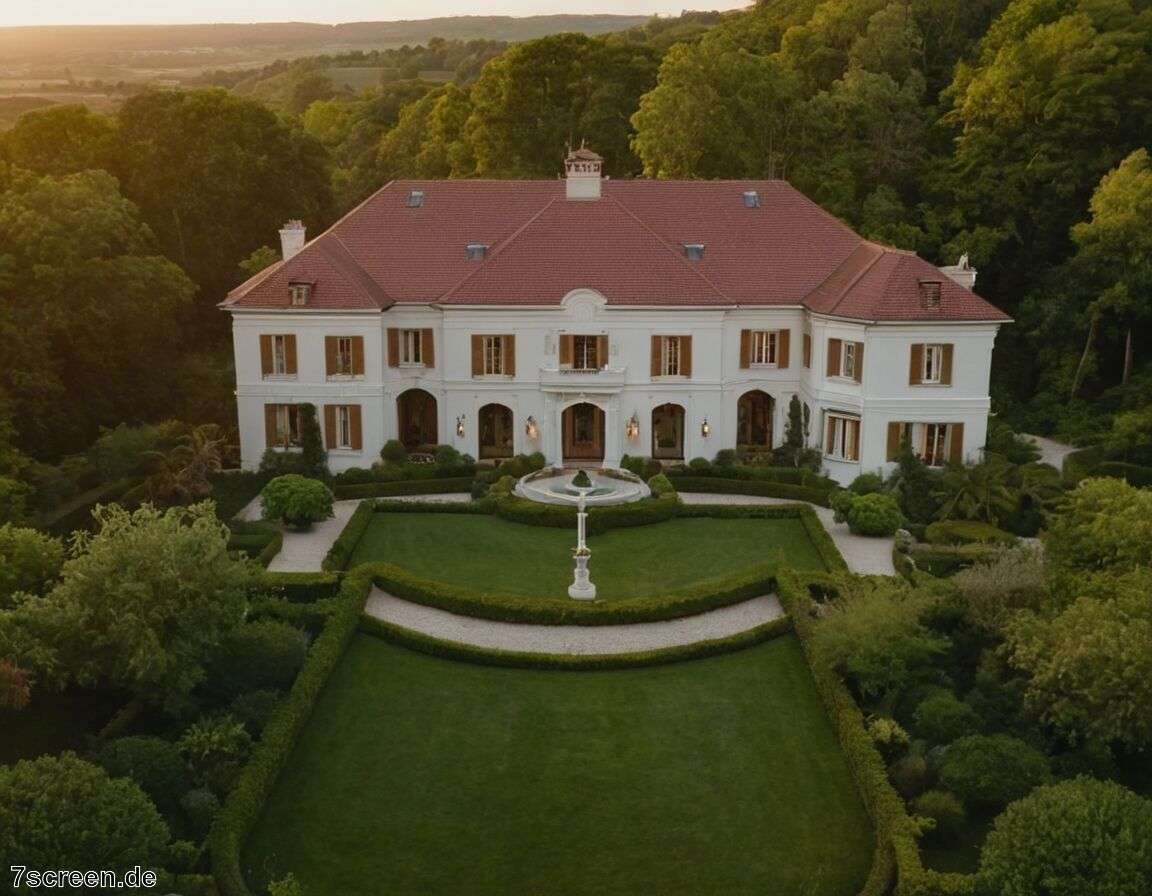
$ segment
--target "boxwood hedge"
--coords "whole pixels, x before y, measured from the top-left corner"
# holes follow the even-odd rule
[[[727,494],[742,494],[804,501],[825,507],[829,506],[829,495],[832,490],[826,488],[763,480],[730,479],[713,476],[700,477],[692,475],[672,475],[668,477],[679,491]]]
[[[363,500],[358,506],[339,535],[330,548],[322,563],[322,569],[326,571],[339,571],[346,568],[357,546],[371,523],[375,509],[375,503],[370,500]]]
[[[333,485],[334,496],[340,500],[427,494],[467,493],[471,491],[473,478],[469,476],[445,478],[374,482],[346,485]]]

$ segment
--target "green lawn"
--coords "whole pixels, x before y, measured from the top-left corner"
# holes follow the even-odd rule
[[[404,896],[638,896],[720,896],[853,896],[868,872],[872,845],[871,830],[795,639],[791,635],[734,654],[646,669],[599,672],[524,671],[458,663],[407,651],[370,636],[358,635],[331,679],[248,845],[243,861],[253,884],[293,870],[308,893]]]
[[[377,513],[355,552],[351,564],[382,560],[400,565],[423,577],[454,584],[485,587],[492,592],[564,598],[570,582],[575,531],[519,524],[484,515],[446,514]],[[689,518],[632,528],[615,529],[590,539],[592,578],[602,599],[619,600],[656,595],[697,582],[736,573],[754,564],[771,561],[782,554],[796,568],[821,570],[825,567],[798,519],[723,519]]]

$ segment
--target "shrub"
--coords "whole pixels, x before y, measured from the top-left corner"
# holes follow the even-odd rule
[[[380,455],[385,464],[392,465],[399,465],[405,463],[408,458],[408,453],[403,443],[396,439],[391,439],[386,441],[380,451]]]
[[[206,836],[220,809],[220,802],[216,795],[210,790],[205,788],[197,788],[187,792],[181,800],[180,804],[192,833],[201,838]]]
[[[59,574],[64,560],[64,546],[59,540],[29,528],[22,528],[6,523],[0,526],[0,608],[4,608],[16,592],[41,594]]]
[[[1145,488],[1152,487],[1152,467],[1116,461],[1106,461],[1099,464],[1092,474],[1101,477],[1124,479],[1130,486]]]
[[[894,497],[881,493],[873,493],[857,495],[847,490],[833,493],[830,499],[838,522],[847,522],[851,533],[874,537],[891,537],[906,521]]]
[[[335,484],[346,485],[360,485],[376,481],[376,474],[373,470],[359,467],[351,467],[336,475],[333,480]]]
[[[936,545],[947,544],[998,544],[1008,546],[1016,544],[1016,537],[990,524],[971,520],[946,520],[932,523],[925,528],[925,539],[928,543]]]
[[[706,458],[700,457],[695,457],[690,460],[688,464],[689,469],[698,473],[705,473],[711,470],[711,464]]]
[[[268,896],[305,896],[305,891],[293,874],[289,873],[285,877],[275,880],[269,882],[268,889]]]
[[[638,476],[642,476],[644,465],[644,458],[640,457],[633,457],[625,453],[621,458],[620,463],[620,468],[628,471]]]
[[[504,475],[491,486],[488,494],[493,497],[510,496],[515,488],[517,481],[515,478],[509,475]]]
[[[409,481],[405,480],[375,481],[357,485],[335,485],[333,490],[336,498],[341,500],[428,494],[468,493],[476,483],[484,480],[474,480],[470,473],[467,477],[439,478],[418,478]],[[436,471],[431,466],[425,469]]]
[[[282,689],[289,686],[303,663],[307,648],[305,638],[299,630],[285,623],[271,620],[262,620],[242,625],[227,634],[209,665],[209,684],[213,692],[228,699],[249,691],[267,689]]]
[[[932,775],[926,759],[922,753],[912,752],[899,759],[890,765],[888,771],[889,777],[896,790],[907,800],[913,799],[928,789],[932,783]]]
[[[542,452],[538,451],[526,456],[526,462],[530,473],[543,469],[547,464],[545,456]]]
[[[339,571],[347,568],[357,547],[371,523],[375,510],[374,502],[365,499],[359,504],[342,531],[333,543],[321,564],[323,569],[328,572]]]
[[[179,747],[198,781],[218,794],[227,793],[235,781],[252,747],[252,739],[242,724],[229,714],[201,719],[188,728],[179,740]]]
[[[883,477],[878,473],[863,473],[856,477],[849,486],[849,491],[857,495],[863,495],[876,493],[881,491],[883,487]]]
[[[893,719],[887,717],[879,716],[869,720],[867,727],[868,732],[874,744],[886,761],[892,762],[909,747],[910,743],[909,735],[901,725]]]
[[[936,841],[946,844],[954,843],[958,839],[963,827],[965,819],[964,807],[958,798],[951,793],[943,790],[930,790],[917,797],[912,804],[913,812],[918,816],[932,820],[934,824],[929,836]]]
[[[189,785],[188,771],[180,752],[175,744],[157,737],[131,736],[106,742],[95,755],[95,760],[112,778],[127,778],[133,781],[165,812],[174,808]]]
[[[956,794],[968,805],[990,808],[1000,808],[1024,796],[1036,787],[1047,782],[1050,777],[1049,763],[1045,755],[1025,742],[1007,735],[971,735],[952,742],[943,758],[940,768],[940,778],[943,785]]]
[[[441,468],[452,468],[460,465],[462,456],[458,450],[452,446],[447,444],[437,446],[434,454],[436,467]]]
[[[244,725],[253,740],[257,740],[275,709],[279,706],[283,696],[280,691],[265,689],[254,691],[240,695],[231,703],[228,712]]]
[[[1152,802],[1114,783],[1080,778],[1040,788],[1008,808],[995,822],[982,850],[978,880],[982,892],[1020,896],[1132,896],[1152,892]]]
[[[661,473],[663,469],[663,464],[659,459],[651,458],[646,458],[640,473],[641,477],[647,480]]]
[[[1110,568],[1117,572],[1152,563],[1152,491],[1142,490],[1115,479],[1086,479],[1068,494],[1060,510],[1051,520],[1045,545],[1046,556],[1056,567],[1071,571]]]
[[[261,492],[263,503],[263,518],[270,520],[279,520],[293,528],[307,529],[315,522],[333,517],[333,495],[323,482],[300,475],[290,474],[272,479]]]
[[[948,744],[964,736],[981,732],[982,721],[978,713],[969,705],[961,701],[952,692],[942,691],[925,699],[917,706],[914,716],[914,729],[917,735],[935,744]]]
[[[1048,584],[1042,555],[1039,551],[1027,548],[1000,552],[991,558],[960,571],[952,578],[952,582],[968,610],[968,614],[973,623],[988,632],[999,633],[1016,612],[1026,609],[1037,610],[1044,606],[1048,598]]]
[[[677,491],[669,478],[663,474],[656,474],[648,480],[648,484],[654,497],[659,497],[671,496],[678,499]]]
[[[590,478],[585,470],[582,469],[577,471],[572,480],[572,486],[576,488],[590,488],[592,485]]]
[[[736,465],[738,459],[736,449],[721,449],[716,454],[713,463],[719,467],[732,467]]]

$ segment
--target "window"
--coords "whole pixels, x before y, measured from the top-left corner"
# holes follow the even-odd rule
[[[829,414],[827,420],[825,454],[829,457],[840,460],[849,461],[859,461],[859,440],[860,420],[856,418],[834,415]]]
[[[401,353],[401,363],[407,365],[422,365],[422,331],[418,329],[404,329],[400,331]]]
[[[352,346],[353,342],[352,337],[336,337],[335,369],[334,373],[337,375],[349,376],[354,374],[353,350]]]
[[[846,378],[857,379],[857,343],[853,342],[844,342],[842,347],[841,356],[841,364],[840,375]]]
[[[468,261],[481,261],[485,260],[487,254],[488,248],[487,244],[475,243],[467,244],[466,251],[466,256]]]
[[[684,247],[686,258],[690,261],[702,261],[704,256],[705,248],[704,244],[694,243],[685,243]]]
[[[287,375],[288,371],[288,341],[289,337],[284,335],[273,335],[272,340],[272,374],[279,376]]]
[[[339,449],[348,449],[352,448],[353,441],[352,436],[352,419],[351,408],[346,405],[341,405],[336,407],[336,443],[335,447]]]
[[[926,308],[936,308],[940,307],[942,298],[942,289],[943,285],[942,281],[932,280],[921,280],[919,283],[920,294],[922,305]]]
[[[407,204],[408,208],[419,208],[424,206],[424,192],[420,190],[412,190],[409,194]]]
[[[778,331],[752,331],[752,355],[751,360],[753,365],[777,365],[778,354]]]
[[[743,194],[744,207],[749,208],[759,208],[761,203],[759,195],[757,191],[745,191]]]
[[[274,444],[283,447],[299,447],[301,443],[300,437],[299,414],[299,406],[294,404],[275,405],[275,427]]]
[[[924,348],[921,375],[921,382],[925,384],[940,384],[943,380],[943,370],[945,350],[943,344],[926,344]]]
[[[949,457],[948,445],[949,425],[940,423],[930,423],[922,425],[918,440],[914,438],[914,444],[918,444],[918,452],[923,463],[930,467],[944,466]]]
[[[679,337],[662,337],[662,348],[660,366],[661,374],[668,376],[681,375],[681,342]]]
[[[572,337],[573,353],[573,369],[582,370],[595,370],[600,368],[600,360],[598,356],[598,348],[599,336],[589,336],[577,335]]]
[[[500,375],[504,373],[504,365],[503,336],[484,336],[483,341],[483,374],[488,375]]]
[[[803,366],[806,368],[811,368],[812,352],[812,338],[810,333],[803,333]]]
[[[291,282],[289,285],[290,298],[292,306],[306,306],[310,298],[312,283],[296,282]]]

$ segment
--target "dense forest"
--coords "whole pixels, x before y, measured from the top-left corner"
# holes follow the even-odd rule
[[[611,177],[785,178],[865,235],[946,264],[966,251],[980,272],[979,291],[1017,319],[998,338],[993,389],[997,414],[1020,429],[1102,446],[1124,461],[1152,462],[1152,368],[1144,348],[1152,334],[1152,178],[1152,1],[1138,0],[767,0],[736,13],[690,13],[598,37],[566,32],[518,43],[449,39],[395,49],[277,63],[240,80],[208,75],[211,87],[137,92],[109,116],[68,105],[25,113],[0,139],[0,332],[6,350],[0,385],[0,492],[17,497],[37,492],[107,427],[170,418],[233,425],[228,320],[214,307],[250,270],[268,261],[282,221],[301,217],[314,234],[388,180],[400,177],[553,177],[569,138],[582,139],[605,156]],[[331,73],[365,66],[381,70],[377,84],[354,90]]]

